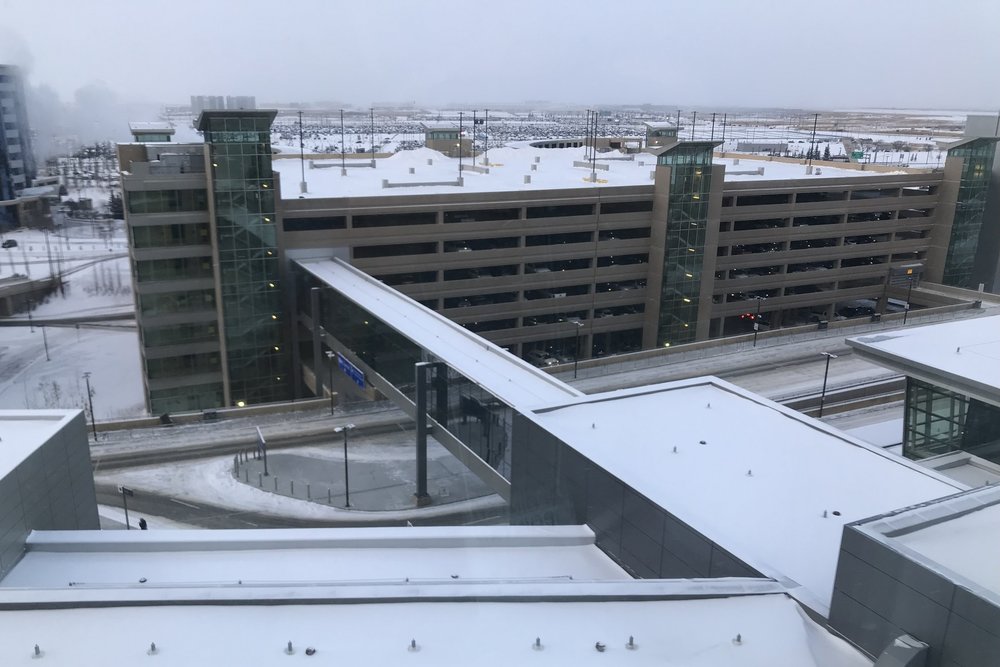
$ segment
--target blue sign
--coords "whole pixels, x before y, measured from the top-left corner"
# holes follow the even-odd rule
[[[362,389],[365,389],[365,376],[363,371],[362,371],[339,353],[337,355],[338,367],[356,384]]]

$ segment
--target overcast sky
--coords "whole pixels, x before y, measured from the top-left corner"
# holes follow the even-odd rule
[[[122,100],[186,104],[191,94],[251,94],[260,102],[332,100],[361,105],[384,101],[507,103],[538,99],[576,104],[654,103],[709,107],[757,106],[806,108],[903,107],[994,110],[1000,107],[1000,0],[350,0],[0,0],[0,61],[25,65],[31,86],[48,86],[68,102],[80,88],[109,87]]]

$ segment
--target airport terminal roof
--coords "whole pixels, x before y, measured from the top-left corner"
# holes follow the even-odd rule
[[[896,330],[878,334],[847,339],[847,344],[859,355],[880,365],[1000,407],[1000,316],[991,316]]]
[[[505,666],[524,660],[550,665],[629,664],[642,665],[684,664],[694,667],[760,667],[780,664],[808,667],[869,667],[872,661],[810,619],[776,582],[761,579],[633,580],[593,545],[594,533],[586,527],[459,527],[426,528],[261,530],[257,531],[73,531],[31,534],[26,557],[0,587],[0,665],[37,665],[34,648],[49,666],[93,667],[154,659],[158,665],[233,664],[262,667],[315,654],[323,663],[445,665],[469,664]]]
[[[951,579],[983,592],[1000,605],[1000,567],[997,563],[997,556],[1000,552],[1000,486],[988,486],[904,511],[898,512],[860,524],[857,528]]]
[[[73,589],[130,586],[145,578],[150,587],[196,587],[210,581],[215,584],[332,586],[346,582],[403,582],[424,583],[461,581],[600,581],[631,580],[630,576],[594,545],[593,531],[583,526],[519,527],[461,527],[381,528],[300,529],[223,531],[175,530],[140,532],[49,531],[31,534],[25,556],[0,583],[0,590],[18,588]]]
[[[620,186],[652,186],[657,157],[649,153],[625,154],[615,151],[597,154],[597,182],[590,182],[591,168],[585,162],[585,147],[546,149],[523,145],[493,149],[489,152],[489,174],[463,170],[464,186],[458,186],[459,160],[427,148],[401,151],[389,157],[376,159],[376,168],[370,168],[370,154],[358,154],[356,159],[347,158],[346,175],[342,175],[340,158],[312,159],[307,155],[305,177],[309,191],[300,194],[301,168],[298,154],[293,152],[272,160],[273,169],[281,175],[281,196],[286,199],[376,196],[401,196],[423,194],[450,194],[515,191],[529,192],[556,189],[596,189]],[[716,158],[715,163],[726,165],[728,173],[726,181],[819,180],[823,178],[862,177],[882,174],[869,171],[822,166],[820,174],[806,175],[806,166],[797,162],[769,161],[765,158],[737,155],[741,163],[735,166],[731,158]],[[483,159],[466,156],[462,165],[482,166]],[[530,176],[530,183],[524,183],[525,176]],[[388,181],[391,187],[384,187],[383,181]]]
[[[50,438],[69,423],[72,418],[79,414],[80,410],[0,410],[0,478],[6,476]]]
[[[339,259],[298,260],[298,264],[317,278],[367,310],[382,321],[474,382],[488,389],[494,396],[512,406],[525,409],[582,396],[577,390],[411,299]]]
[[[843,524],[959,492],[965,486],[717,378],[698,378],[652,386],[584,397],[530,413],[529,417],[567,444],[652,501],[762,573],[789,582],[798,600],[825,615],[829,609]]]

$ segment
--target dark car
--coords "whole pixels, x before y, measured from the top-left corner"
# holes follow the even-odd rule
[[[7,249],[19,246],[18,245],[17,241],[13,239],[8,239],[3,241],[0,245],[3,249]]]

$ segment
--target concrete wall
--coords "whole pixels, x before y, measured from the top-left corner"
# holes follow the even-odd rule
[[[596,545],[636,578],[743,577],[763,576],[728,552],[556,438],[536,424],[520,415],[515,415],[513,433],[510,521],[511,525],[533,525],[586,524],[596,533]]]
[[[10,473],[0,479],[0,578],[16,564],[23,553],[25,540],[32,530],[45,530],[100,529],[99,523],[87,432],[83,412],[79,410],[65,426],[40,446]]]
[[[844,531],[829,619],[831,626],[872,656],[877,656],[894,638],[907,633],[931,646],[926,667],[979,667],[996,664],[1000,655],[1000,603],[983,597],[970,589],[917,562],[853,526],[847,525]]]

